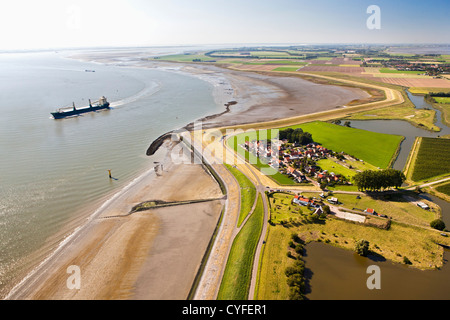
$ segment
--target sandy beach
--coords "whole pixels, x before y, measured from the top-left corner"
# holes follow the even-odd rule
[[[79,300],[104,299],[186,299],[210,239],[216,227],[223,205],[220,199],[223,195],[218,185],[201,164],[177,164],[172,162],[169,155],[171,149],[166,143],[158,151],[154,158],[164,158],[163,169],[158,176],[152,171],[147,172],[128,188],[122,191],[109,202],[57,252],[11,293],[8,299],[29,299],[58,300],[75,299]],[[142,211],[129,214],[133,206],[148,200],[178,201],[198,199],[211,199],[211,201]],[[81,289],[69,289],[67,285],[68,274],[67,268],[74,265],[79,267],[81,272]],[[187,185],[192,188],[180,188]]]
[[[9,294],[8,299],[165,299],[173,300],[187,298],[212,235],[217,225],[224,204],[223,195],[218,184],[201,164],[175,164],[169,157],[171,146],[165,143],[154,156],[149,157],[149,163],[157,159],[164,164],[161,176],[151,170],[139,177],[137,181],[108,201],[100,208],[91,208],[95,215],[81,228],[51,257]],[[224,69],[214,66],[146,62],[139,53],[124,60],[128,53],[120,52],[113,56],[99,53],[75,57],[88,61],[134,67],[158,68],[194,76],[209,82],[214,86],[213,92],[216,103],[222,105],[230,101],[238,101],[220,116],[210,116],[202,119],[203,128],[267,121],[332,109],[356,99],[364,99],[369,95],[361,89],[315,84],[296,77],[275,76]],[[211,201],[148,210],[128,214],[133,206],[144,201],[155,200],[176,201],[206,199]],[[67,268],[74,265],[81,269],[81,289],[69,289],[67,285],[68,274]]]

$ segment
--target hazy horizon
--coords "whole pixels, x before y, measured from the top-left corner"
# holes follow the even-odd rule
[[[80,0],[19,0],[0,4],[0,27],[2,31],[1,51],[62,48],[195,46],[250,44],[290,44],[294,45],[357,44],[379,45],[410,44],[450,44],[450,21],[446,18],[450,8],[450,2],[443,0],[432,0],[425,3],[420,1],[356,0],[341,1],[323,0],[311,2],[302,0],[258,1],[251,0],[243,2],[236,0],[221,1],[201,0],[188,1],[182,0],[165,1],[161,0],[122,0],[112,1],[98,0],[94,1]],[[370,29],[367,24],[372,14],[368,9],[372,4],[379,8],[379,28]]]

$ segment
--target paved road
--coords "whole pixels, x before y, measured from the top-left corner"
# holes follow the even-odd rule
[[[448,181],[450,181],[450,177],[446,177],[448,178],[441,179],[436,181],[434,181],[420,185],[418,187],[422,188],[437,184]],[[415,187],[411,187],[406,190],[414,190],[417,186],[413,186]]]

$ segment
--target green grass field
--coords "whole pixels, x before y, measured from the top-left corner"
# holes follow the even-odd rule
[[[280,67],[276,68],[273,70],[271,71],[280,71],[289,72],[293,72],[298,71],[296,70],[300,68],[300,66],[297,66],[293,67]]]
[[[450,97],[433,97],[434,100],[438,103],[446,104],[450,103]]]
[[[257,204],[254,211],[234,240],[232,246],[227,262],[220,287],[217,300],[246,300],[248,296],[251,278],[252,267],[257,244],[262,230],[264,215],[264,209],[261,196],[258,196]]]
[[[338,163],[333,159],[327,158],[329,159],[324,159],[317,161],[317,165],[323,170],[327,170],[329,172],[334,172],[335,174],[344,176],[350,181],[351,177],[352,177],[357,173],[356,170],[353,170]]]
[[[250,212],[253,206],[254,202],[256,198],[256,189],[252,182],[241,172],[237,169],[230,165],[225,164],[230,172],[234,175],[240,186],[241,197],[240,202],[240,213],[237,225],[240,226]]]
[[[423,71],[402,71],[393,69],[385,68],[380,68],[380,73],[392,73],[409,74],[421,74],[426,73]]]
[[[419,148],[417,152],[417,156],[415,161],[412,165],[413,171],[410,178],[414,181],[419,181],[446,174],[450,174],[450,139],[429,138],[423,137]]]
[[[394,156],[403,137],[401,136],[377,133],[359,129],[336,125],[325,122],[316,121],[291,127],[293,128],[301,127],[303,130],[311,133],[314,141],[336,152],[344,152],[368,163],[368,166],[364,164],[363,169],[369,168],[374,169],[378,167],[383,168],[387,168],[390,164]],[[239,134],[232,138],[227,140],[227,145],[260,170],[269,170],[268,176],[281,185],[294,185],[297,183],[286,175],[280,173],[243,148],[239,146],[247,140],[250,141],[255,140],[261,136],[261,139],[271,138],[272,130],[261,130]],[[360,170],[361,164],[357,164],[357,166]]]
[[[325,122],[316,121],[309,123],[293,126],[294,129],[300,127],[305,131],[311,133],[314,141],[333,151],[338,152],[342,151],[348,154],[363,160],[377,167],[384,168],[388,167],[396,152],[400,143],[403,139],[402,136],[379,133],[353,128],[333,124]]]

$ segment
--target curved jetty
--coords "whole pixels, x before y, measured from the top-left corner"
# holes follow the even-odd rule
[[[147,150],[146,155],[149,156],[153,155],[159,148],[164,142],[164,141],[172,136],[173,131],[170,131],[162,135],[153,141]]]

